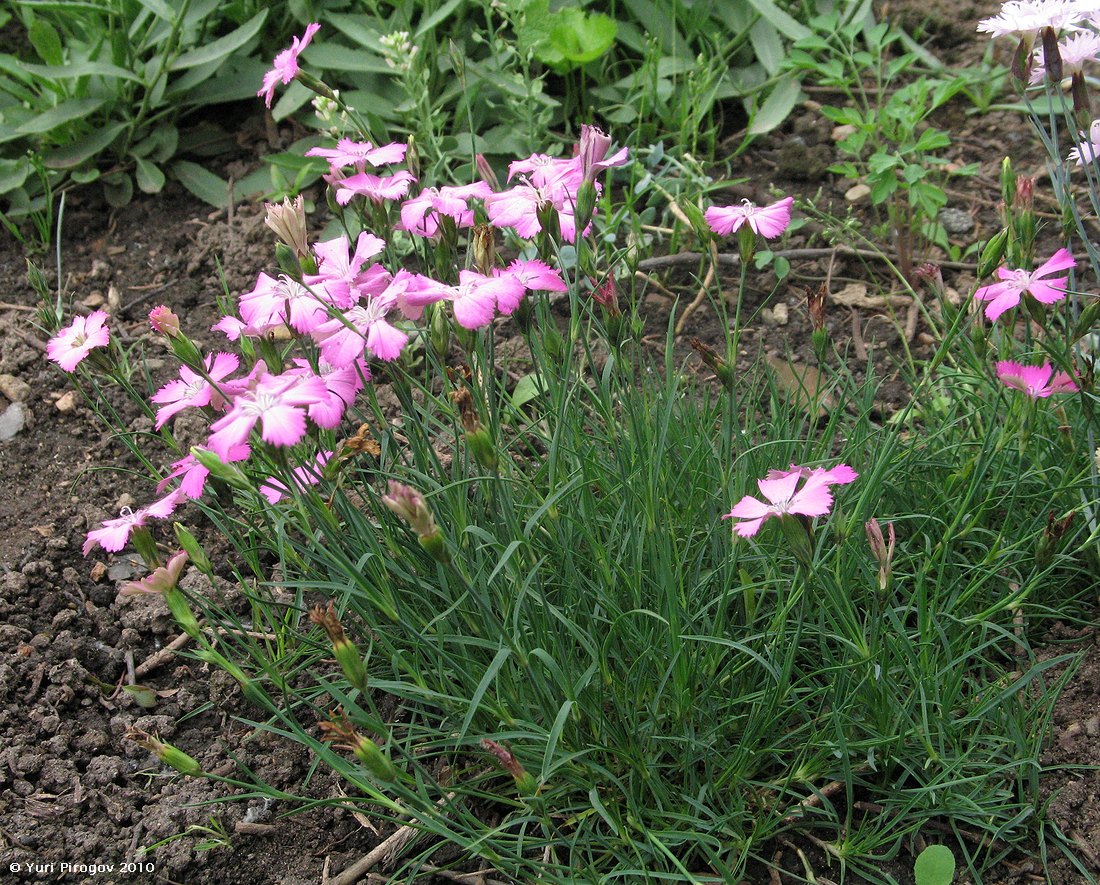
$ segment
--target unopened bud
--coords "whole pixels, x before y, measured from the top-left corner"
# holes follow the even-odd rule
[[[170,558],[167,564],[157,568],[145,578],[139,581],[130,581],[122,585],[120,592],[123,596],[138,595],[163,595],[176,588],[180,576],[188,561],[188,553],[180,552]]]
[[[460,417],[465,433],[465,438],[476,461],[484,467],[491,470],[496,468],[498,461],[496,450],[492,438],[481,422],[471,392],[463,385],[451,392],[450,397],[459,409]]]
[[[298,195],[292,200],[286,197],[281,204],[265,203],[265,223],[276,235],[282,243],[293,250],[294,256],[299,261],[309,253],[303,195]]]
[[[169,744],[162,741],[157,737],[137,728],[131,727],[126,734],[127,738],[134,741],[157,756],[159,760],[183,774],[191,776],[202,776],[203,770],[199,762],[189,755]]]
[[[350,684],[361,692],[365,692],[367,685],[367,674],[364,661],[356,646],[347,636],[336,612],[332,600],[326,609],[315,605],[308,614],[312,623],[322,626],[333,648],[334,655]]]
[[[879,566],[879,587],[881,591],[885,591],[889,585],[892,572],[892,562],[894,554],[896,538],[893,522],[887,523],[887,529],[888,541],[884,538],[882,530],[877,520],[873,518],[865,524],[865,529],[872,552]]]
[[[791,552],[800,563],[809,571],[813,570],[814,560],[814,548],[812,536],[812,525],[808,518],[800,518],[794,515],[784,514],[779,519],[781,529]]]
[[[181,523],[175,522],[173,526],[176,537],[181,547],[186,553],[190,560],[203,574],[210,576],[212,572],[212,565],[204,550],[195,537]]]
[[[1009,157],[1005,157],[1002,162],[1000,179],[1001,197],[1002,201],[1007,209],[1011,209],[1014,202],[1016,191],[1016,177]]]
[[[618,291],[614,275],[609,273],[602,282],[593,289],[592,298],[607,310],[608,316],[613,317],[620,317],[620,313]]]
[[[1044,66],[1047,74],[1054,83],[1059,83],[1063,77],[1063,68],[1058,41],[1058,34],[1052,26],[1042,28],[1041,36]]]
[[[482,747],[494,756],[504,770],[513,777],[519,792],[522,796],[529,797],[533,796],[537,793],[538,787],[537,780],[528,772],[524,768],[512,752],[497,742],[489,739],[482,739],[480,743]]]
[[[1011,71],[1014,77],[1021,85],[1026,86],[1029,82],[1033,64],[1032,45],[1032,38],[1030,34],[1022,37],[1013,55],[1011,63]]]
[[[756,241],[756,234],[747,223],[738,228],[738,240],[740,259],[743,266],[748,266],[751,262],[755,253]]]
[[[695,337],[691,337],[689,343],[692,348],[700,357],[703,362],[715,375],[727,390],[732,390],[735,382],[733,367],[711,347]]]
[[[405,162],[408,169],[416,180],[419,181],[421,177],[421,167],[420,156],[414,135],[410,134],[407,140],[407,147],[405,157]]]
[[[578,188],[576,199],[574,218],[577,238],[579,238],[587,228],[592,218],[598,197],[595,185],[592,181],[584,180]]]
[[[1034,177],[1024,176],[1019,176],[1016,180],[1016,204],[1019,210],[1024,211],[1028,211],[1033,210],[1035,181]]]
[[[494,192],[500,191],[500,183],[495,171],[484,155],[479,153],[475,158],[475,166],[483,181],[490,185]]]
[[[474,227],[472,234],[472,249],[475,269],[484,276],[490,276],[497,263],[497,255],[495,243],[495,229],[489,224],[479,224]]]
[[[383,781],[392,782],[398,778],[397,770],[390,759],[372,740],[357,733],[342,710],[335,710],[330,713],[334,720],[319,722],[323,740],[337,747],[352,752],[374,776]]]
[[[246,474],[239,468],[233,465],[225,463],[217,454],[209,450],[196,446],[191,448],[190,453],[199,463],[209,471],[210,476],[242,491],[254,491],[254,487]]]
[[[807,309],[811,322],[812,328],[815,332],[826,329],[826,312],[828,293],[828,284],[823,281],[816,290],[807,290]]]
[[[148,316],[150,324],[153,330],[170,338],[177,336],[180,332],[180,321],[178,316],[165,305],[159,305],[151,310]]]
[[[384,505],[406,523],[417,534],[421,546],[436,560],[446,565],[450,560],[442,533],[435,523],[434,518],[421,493],[413,488],[392,480],[389,483],[389,494],[382,497]]]
[[[1091,115],[1091,103],[1088,89],[1083,71],[1079,70],[1073,73],[1071,80],[1071,95],[1074,114],[1082,128],[1087,128]]]
[[[977,271],[979,279],[983,279],[991,275],[1000,264],[1007,248],[1009,233],[1007,229],[1003,229],[987,241],[982,250],[978,263]]]

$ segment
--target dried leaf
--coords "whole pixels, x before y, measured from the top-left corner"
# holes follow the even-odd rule
[[[782,358],[768,355],[767,363],[773,374],[777,385],[787,396],[792,403],[804,411],[819,418],[825,417],[829,411],[836,406],[831,394],[827,392],[827,383],[819,371],[812,366],[805,364],[795,365]]]

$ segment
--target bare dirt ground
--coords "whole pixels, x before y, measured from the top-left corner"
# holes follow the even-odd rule
[[[207,780],[180,778],[123,735],[132,726],[157,733],[197,758],[207,770],[229,774],[238,758],[272,784],[321,796],[336,787],[318,775],[303,787],[309,763],[304,753],[244,726],[233,715],[243,713],[235,686],[195,661],[156,654],[177,635],[167,611],[146,599],[127,601],[116,588],[141,570],[125,556],[79,553],[87,529],[148,496],[122,444],[107,434],[44,356],[44,337],[34,326],[35,296],[26,281],[24,257],[16,242],[0,238],[0,412],[17,402],[25,413],[25,427],[0,445],[0,527],[0,882],[157,882],[303,885],[321,882],[326,865],[335,873],[371,850],[385,836],[343,812],[321,810],[283,819],[289,808],[244,802],[210,804],[229,795],[229,788]],[[70,200],[62,233],[61,289],[79,312],[108,305],[114,328],[133,341],[147,334],[146,313],[155,303],[170,303],[196,338],[213,342],[219,259],[232,293],[250,290],[258,271],[269,267],[272,243],[255,204],[215,213],[172,186],[113,214],[90,193]],[[1100,765],[1100,638],[1095,626],[1060,626],[1051,636],[1050,655],[1079,650],[1080,663],[1055,709],[1043,786],[1049,821],[1079,843],[1082,861],[1100,874],[1100,774],[1093,766]],[[1025,122],[1008,112],[972,119],[960,103],[949,109],[959,162],[981,161],[981,173],[951,198],[976,223],[963,239],[983,240],[996,228],[997,168],[1008,150],[1026,172],[1043,168]],[[821,193],[841,206],[850,183],[788,161],[792,142],[826,157],[834,150],[830,125],[809,104],[744,158],[740,172],[751,179],[745,195],[765,199],[772,183],[793,194]],[[826,259],[794,262],[793,280],[765,305],[762,291],[748,307],[755,321],[743,344],[747,355],[767,351],[798,361],[812,359],[803,291],[830,272]],[[925,353],[920,327],[908,330],[870,308],[831,310],[830,329],[837,341],[857,337],[887,367],[890,353],[910,330],[915,356]],[[653,329],[664,328],[672,302],[664,288],[690,299],[697,287],[682,269],[669,276],[654,268],[643,290]],[[990,883],[1045,882],[1039,859],[1010,854]],[[973,17],[954,10],[941,22],[943,43],[969,46]],[[155,707],[145,710],[121,689],[132,671],[158,694]],[[862,264],[841,258],[830,270],[835,287],[866,277]],[[1056,885],[1076,885],[1087,880],[1066,862],[1055,860],[1049,876]],[[713,319],[704,306],[684,334],[716,339]],[[974,275],[964,268],[944,271],[946,284],[965,292]],[[65,872],[62,864],[114,864],[114,873]],[[119,872],[126,861],[153,864],[153,871]],[[9,863],[40,863],[37,871],[9,873]],[[909,874],[898,865],[890,871],[902,883]],[[148,420],[132,414],[133,428],[148,427]],[[789,851],[792,872],[801,866]]]

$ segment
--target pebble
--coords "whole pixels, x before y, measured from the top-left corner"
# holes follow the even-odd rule
[[[73,391],[68,391],[57,399],[55,406],[60,413],[67,414],[73,412],[77,405],[77,394]]]
[[[938,220],[948,234],[957,235],[969,233],[975,227],[975,222],[970,213],[960,209],[949,207],[945,207],[938,212]]]
[[[783,326],[787,325],[789,321],[789,309],[787,304],[783,302],[779,302],[772,308],[773,319],[776,325]]]
[[[12,402],[0,416],[0,442],[11,439],[24,429],[26,424],[27,410],[25,405],[21,402]]]
[[[871,192],[871,188],[867,184],[860,183],[853,186],[846,191],[844,195],[846,200],[853,203],[858,202],[870,196]]]
[[[0,374],[0,391],[9,401],[16,402],[25,402],[30,399],[31,389],[30,385],[15,376],[5,373]]]
[[[1085,721],[1085,729],[1087,735],[1093,737],[1100,736],[1100,715],[1094,715]]]
[[[104,305],[106,300],[102,293],[98,291],[94,291],[82,300],[82,304],[86,307],[93,309],[99,308]]]
[[[831,137],[834,142],[839,142],[847,138],[856,132],[856,128],[853,124],[836,125],[832,130]]]

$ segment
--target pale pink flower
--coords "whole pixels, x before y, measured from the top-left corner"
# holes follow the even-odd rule
[[[188,554],[184,551],[180,551],[171,557],[166,565],[158,567],[149,575],[139,581],[129,581],[120,588],[120,594],[124,596],[139,595],[162,595],[176,588],[180,577],[188,561]]]
[[[1086,63],[1095,62],[1100,54],[1100,34],[1090,31],[1079,31],[1068,36],[1058,43],[1063,79],[1083,71]],[[1030,77],[1031,86],[1042,82],[1046,74],[1044,51],[1040,46],[1034,53],[1034,61]]]
[[[1031,43],[1039,31],[1050,26],[1056,31],[1074,27],[1082,20],[1083,16],[1074,0],[1009,0],[1002,4],[1001,12],[995,16],[981,20],[977,27],[979,33],[988,33],[992,37],[1016,35]]]
[[[304,465],[294,468],[292,472],[293,484],[297,490],[302,490],[308,485],[317,485],[322,477],[323,468],[332,457],[334,453],[327,450],[319,453],[311,464]],[[287,485],[279,478],[271,476],[259,488],[259,493],[272,504],[278,503],[288,492]]]
[[[408,146],[399,142],[376,147],[369,142],[356,142],[348,138],[341,138],[335,148],[313,147],[304,155],[324,157],[329,161],[331,172],[336,173],[344,168],[353,167],[359,172],[364,172],[367,165],[376,166],[403,161]]]
[[[1094,120],[1090,125],[1089,132],[1079,131],[1081,140],[1076,148],[1072,149],[1067,157],[1067,162],[1072,161],[1078,166],[1083,166],[1087,163],[1094,162],[1100,154],[1100,120]]]
[[[827,515],[831,509],[833,500],[829,485],[850,483],[859,476],[848,466],[842,464],[830,470],[819,468],[811,469],[792,465],[788,471],[770,471],[767,478],[758,480],[758,488],[768,503],[746,494],[723,518],[736,518],[742,521],[734,525],[734,532],[743,537],[750,537],[756,534],[764,522],[769,518],[796,515],[811,517]]]
[[[223,460],[227,459],[233,447],[245,443],[256,423],[261,423],[261,437],[265,442],[277,446],[290,446],[300,441],[306,432],[306,407],[326,399],[328,392],[323,381],[315,376],[308,377],[288,373],[281,375],[264,374],[253,388],[235,396],[228,413],[211,425],[208,447]]]
[[[1078,387],[1069,374],[1061,371],[1052,374],[1052,366],[1048,361],[1039,366],[1026,366],[1013,361],[999,361],[996,366],[996,376],[1008,387],[1023,391],[1033,398],[1046,398],[1056,393],[1076,392]]]
[[[778,236],[786,230],[790,223],[793,197],[787,197],[775,203],[761,208],[745,198],[741,205],[723,207],[713,206],[707,209],[704,215],[706,221],[713,232],[724,237],[737,231],[746,223],[755,234],[765,239],[770,239]]]
[[[989,302],[984,312],[990,321],[994,321],[1007,310],[1018,305],[1024,293],[1028,293],[1038,301],[1045,304],[1055,303],[1065,297],[1068,276],[1045,279],[1049,274],[1075,267],[1075,262],[1069,250],[1062,248],[1036,270],[1031,272],[1019,269],[1012,269],[1002,266],[995,271],[1001,282],[979,288],[975,293],[976,300]]]
[[[471,227],[475,215],[468,205],[468,200],[475,198],[483,199],[492,193],[491,187],[482,180],[469,185],[425,188],[420,194],[404,202],[400,211],[401,221],[400,228],[416,235],[431,238],[438,234],[440,216],[451,217],[459,228]]]
[[[85,317],[76,316],[70,325],[62,329],[47,342],[47,357],[68,372],[73,372],[78,364],[95,348],[108,346],[109,340],[109,331],[105,324],[109,315],[104,311],[98,310]]]
[[[576,199],[576,186],[562,178],[557,181],[538,186],[532,183],[522,183],[502,192],[489,195],[484,201],[490,224],[499,228],[512,227],[520,237],[528,239],[537,235],[543,229],[539,214],[541,206],[552,205],[557,211],[562,239],[569,244],[575,242],[576,235],[574,211]]]
[[[285,275],[274,278],[261,271],[252,290],[240,296],[238,308],[243,323],[237,328],[235,323],[230,323],[231,318],[223,318],[216,327],[231,337],[244,333],[252,337],[286,326],[304,334],[328,317],[328,310],[325,302],[305,286]]]
[[[377,204],[387,200],[397,200],[406,195],[410,185],[417,180],[409,171],[401,170],[388,177],[382,177],[368,173],[359,173],[336,181],[336,200],[339,205],[346,205],[356,196],[363,196]]]
[[[157,411],[155,429],[159,430],[173,415],[187,407],[201,407],[210,405],[215,398],[221,402],[221,398],[205,377],[195,372],[186,366],[180,366],[178,379],[168,382],[151,397],[151,401],[163,406]],[[204,361],[207,374],[216,383],[238,369],[239,360],[236,355],[228,353],[218,353],[206,357]]]
[[[612,143],[612,139],[595,126],[582,125],[580,139],[577,151],[577,161],[580,168],[581,179],[593,183],[600,172],[612,167],[622,166],[628,161],[629,153],[627,148],[622,148],[609,159],[605,159]]]
[[[291,46],[277,54],[274,60],[272,69],[264,75],[262,88],[257,92],[257,96],[265,98],[266,107],[271,108],[276,86],[280,83],[287,85],[292,82],[299,73],[298,56],[310,43],[314,35],[322,27],[317,23],[312,23],[307,26],[301,39],[294,37]]]
[[[171,515],[183,497],[179,489],[171,491],[168,495],[144,508],[134,511],[127,507],[122,510],[121,515],[117,518],[104,521],[99,529],[88,532],[82,550],[85,557],[98,545],[108,552],[118,552],[125,546],[133,529],[144,526],[148,519],[164,519]]]

